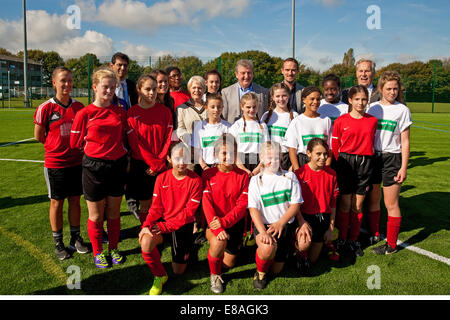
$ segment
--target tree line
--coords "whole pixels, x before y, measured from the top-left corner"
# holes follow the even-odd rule
[[[143,66],[141,61],[130,59],[128,78],[135,81],[141,74],[149,72],[155,69],[163,69],[174,65],[179,67],[183,74],[183,82],[184,88],[191,75],[203,75],[207,70],[216,69],[222,73],[222,88],[235,83],[234,68],[236,62],[243,58],[252,60],[255,66],[254,75],[254,81],[268,89],[274,83],[282,81],[281,69],[283,61],[281,57],[275,57],[261,51],[252,50],[243,52],[225,52],[215,59],[205,62],[195,56],[176,57],[171,55],[165,55],[151,61],[151,65]],[[450,57],[441,59],[433,59],[426,62],[416,61],[404,64],[397,62],[376,70],[375,83],[384,70],[395,70],[402,76],[407,101],[432,101],[433,82],[435,86],[435,102],[450,102]],[[51,74],[53,69],[58,66],[64,65],[73,71],[74,88],[88,88],[88,71],[104,65],[108,65],[110,60],[102,61],[94,54],[88,53],[80,57],[64,60],[56,51],[28,50],[28,58],[38,62],[42,63],[43,86],[51,86]],[[330,73],[334,73],[341,78],[342,89],[356,84],[356,69],[353,49],[349,49],[344,55],[341,63],[335,64],[325,71],[320,72],[300,62],[297,81],[304,86],[313,85],[320,87],[322,78]],[[23,51],[13,54],[5,49],[0,47],[0,54],[19,57],[23,57]],[[132,53],[126,53],[132,58]],[[91,60],[91,67],[87,66]]]

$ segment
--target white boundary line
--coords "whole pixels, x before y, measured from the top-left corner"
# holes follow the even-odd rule
[[[8,161],[25,162],[41,163],[45,163],[44,162],[43,160],[33,160],[17,159],[6,159],[0,158],[0,161]]]
[[[408,243],[397,240],[397,245],[403,248],[428,257],[434,260],[450,265],[450,259],[431,252],[424,249],[419,248]],[[380,234],[380,239],[385,241],[386,237],[387,236]],[[368,233],[366,229],[361,228],[361,232],[364,233]]]
[[[29,139],[24,139],[19,141],[7,143],[7,144],[0,145],[0,147],[3,147],[7,146],[21,143],[27,141],[34,140],[34,138],[27,138]]]

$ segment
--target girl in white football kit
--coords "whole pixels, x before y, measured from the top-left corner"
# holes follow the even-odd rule
[[[281,170],[280,165],[280,145],[275,142],[268,141],[262,145],[260,154],[262,167],[261,172],[251,178],[249,187],[248,206],[255,227],[254,231],[257,247],[255,257],[257,270],[254,276],[253,282],[255,289],[263,289],[267,284],[267,273],[271,269],[274,274],[278,274],[282,269],[290,251],[291,240],[295,231],[295,217],[300,218],[299,225],[304,225],[303,218],[299,215],[300,206],[303,201],[298,180],[294,173]]]
[[[267,125],[259,120],[258,115],[258,96],[254,93],[250,92],[243,95],[240,101],[240,106],[242,113],[242,117],[239,119],[230,127],[228,132],[234,136],[238,145],[238,153],[237,166],[241,169],[245,171],[251,176],[255,175],[260,171],[259,154],[261,144],[270,139]]]
[[[203,171],[213,166],[217,161],[214,152],[214,146],[215,142],[222,134],[227,133],[230,124],[221,118],[221,114],[223,109],[223,101],[220,93],[210,93],[206,98],[205,107],[207,111],[208,117],[206,120],[199,121],[195,123],[192,138],[191,144],[194,148],[196,157],[195,159],[200,165]]]
[[[349,105],[339,100],[340,86],[340,78],[333,74],[329,74],[324,78],[322,82],[322,86],[324,91],[324,99],[321,100],[320,106],[317,112],[321,115],[329,117],[333,123],[340,116],[349,112]]]
[[[377,236],[379,224],[381,192],[381,183],[383,183],[383,190],[384,202],[388,213],[387,230],[387,243],[372,250],[376,254],[388,254],[397,252],[396,244],[401,222],[401,213],[399,205],[399,195],[402,183],[406,180],[410,148],[410,127],[412,123],[410,110],[403,103],[402,85],[400,75],[393,71],[386,71],[381,76],[378,83],[378,89],[382,96],[382,100],[371,104],[368,113],[379,119],[374,143],[375,155],[375,164],[372,182],[373,186],[370,196],[369,210],[371,215],[370,222],[372,233]]]
[[[313,86],[309,86],[302,90],[302,100],[305,107],[305,111],[293,120],[288,127],[286,134],[286,140],[284,145],[289,148],[289,155],[292,166],[292,170],[294,171],[307,163],[308,159],[306,155],[306,150],[308,142],[313,138],[322,138],[330,145],[332,131],[331,130],[331,122],[330,117],[322,116],[317,112],[320,105],[321,96],[321,92],[319,88]],[[327,161],[327,165],[331,165],[331,155]]]
[[[283,145],[285,141],[285,135],[288,127],[294,118],[298,116],[297,112],[293,111],[289,103],[290,91],[289,87],[283,83],[277,83],[270,88],[270,101],[269,110],[263,114],[261,121],[266,123],[268,127],[271,141],[278,142],[281,146],[281,168],[284,170],[288,170],[291,166],[289,158],[289,148]]]

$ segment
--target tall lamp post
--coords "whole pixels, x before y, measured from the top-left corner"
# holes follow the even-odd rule
[[[292,58],[295,58],[295,0],[292,0]]]
[[[29,107],[28,93],[28,67],[27,40],[27,34],[26,13],[26,0],[23,0],[23,11],[24,31],[24,67],[23,71],[24,79],[24,97],[25,95],[24,101],[24,105],[25,107]]]

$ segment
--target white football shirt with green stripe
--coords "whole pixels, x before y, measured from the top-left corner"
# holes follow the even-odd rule
[[[267,126],[265,123],[252,120],[245,120],[245,133],[244,130],[244,123],[243,118],[239,118],[229,129],[228,132],[234,136],[236,140],[238,147],[238,153],[254,153],[258,154],[261,144],[265,142],[270,140]]]
[[[201,154],[204,161],[208,164],[212,164],[216,163],[216,158],[214,155],[214,145],[216,141],[223,133],[227,133],[228,129],[231,125],[227,121],[223,120],[217,124],[211,124],[204,120],[202,121],[198,121],[195,123],[191,140],[191,144],[195,149],[201,150]]]
[[[256,208],[260,212],[262,220],[264,224],[270,224],[279,220],[285,213],[288,209],[290,205],[303,202],[300,185],[297,178],[293,172],[283,171],[284,175],[280,173],[272,174],[264,174],[263,170],[262,172],[251,178],[249,186],[248,203],[248,208]],[[289,224],[293,222],[295,217],[289,220]]]
[[[396,102],[392,105],[383,105],[379,102],[375,102],[370,105],[367,113],[374,116],[378,119],[377,131],[376,132],[374,144],[374,150],[379,151],[393,153],[401,153],[401,133],[408,128],[412,123],[410,109],[402,103]]]
[[[288,148],[284,146],[285,140],[285,135],[288,127],[291,121],[289,112],[278,113],[275,109],[267,123],[270,137],[271,141],[278,142],[281,146],[282,150],[280,151],[284,153],[288,152]],[[261,121],[264,123],[268,115],[268,111],[263,114]],[[294,118],[298,116],[297,112],[293,111],[293,116]]]
[[[306,154],[307,145],[310,140],[314,138],[320,138],[325,140],[330,148],[331,146],[331,139],[332,131],[330,118],[326,116],[321,116],[314,118],[307,117],[302,113],[291,122],[285,136],[285,146],[289,148],[296,148],[298,153]]]
[[[341,101],[335,104],[327,103],[325,99],[321,99],[321,104],[317,112],[322,116],[326,116],[330,118],[333,124],[336,119],[340,116],[344,114],[348,113],[348,104],[346,104]]]

